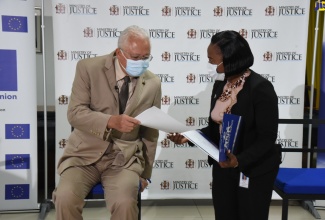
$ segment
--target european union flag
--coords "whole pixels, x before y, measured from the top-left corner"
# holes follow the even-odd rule
[[[27,18],[28,17],[22,16],[12,16],[2,15],[2,31],[5,32],[28,32],[28,28],[27,23],[28,25]]]
[[[5,169],[30,169],[30,154],[6,154],[5,157]]]
[[[8,139],[29,139],[30,137],[30,125],[28,124],[6,124],[5,127],[5,138]]]
[[[12,200],[25,199],[29,199],[30,190],[29,189],[29,184],[6,184],[5,187],[5,200]]]
[[[1,50],[0,48],[0,91],[17,91],[17,55],[16,50]]]

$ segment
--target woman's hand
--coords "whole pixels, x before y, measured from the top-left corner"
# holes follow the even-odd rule
[[[231,150],[228,150],[227,154],[227,158],[229,158],[225,161],[221,162],[219,162],[219,165],[223,168],[236,168],[238,166],[238,162],[236,156],[229,151]]]
[[[167,136],[167,138],[171,140],[173,142],[177,144],[183,144],[189,141],[188,140],[188,139],[182,135],[178,133],[169,133]]]

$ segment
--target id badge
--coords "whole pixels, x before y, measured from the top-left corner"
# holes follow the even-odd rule
[[[245,176],[241,171],[240,173],[240,177],[239,186],[244,188],[248,188],[249,186],[249,177]]]

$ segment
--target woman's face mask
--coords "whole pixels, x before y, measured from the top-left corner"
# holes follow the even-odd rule
[[[225,77],[225,73],[218,73],[217,70],[218,66],[222,64],[224,62],[222,62],[218,64],[214,64],[208,63],[207,66],[208,72],[211,77],[215,80],[220,81],[224,81]]]
[[[129,75],[133,77],[138,77],[144,73],[147,69],[149,66],[150,59],[142,60],[137,60],[127,59],[124,54],[122,50],[121,51],[121,52],[126,60],[126,68],[123,67],[127,73]]]

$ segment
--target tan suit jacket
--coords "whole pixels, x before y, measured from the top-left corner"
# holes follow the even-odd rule
[[[77,63],[75,78],[73,84],[72,91],[67,113],[68,121],[74,129],[69,138],[63,154],[58,164],[58,173],[60,174],[66,169],[71,166],[80,166],[92,164],[99,160],[108,148],[110,143],[114,143],[112,148],[117,154],[112,165],[127,168],[134,162],[141,164],[142,170],[134,170],[145,178],[150,178],[157,145],[158,135],[159,134],[157,130],[138,125],[131,133],[122,133],[113,129],[108,134],[108,136],[104,135],[107,123],[110,116],[119,114],[118,92],[116,90],[116,78],[114,62],[114,51],[111,54],[82,60]],[[128,102],[125,114],[135,117],[145,110],[153,106],[160,108],[161,102],[161,84],[160,79],[148,70],[139,77],[133,94]]]

